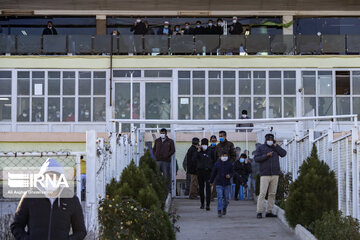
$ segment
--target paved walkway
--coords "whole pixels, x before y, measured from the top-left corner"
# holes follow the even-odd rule
[[[282,240],[297,239],[294,234],[284,227],[278,219],[272,219],[268,218],[258,219],[256,217],[256,204],[252,201],[231,201],[228,210],[228,214],[219,219],[217,216],[216,201],[211,203],[211,211],[208,211],[200,209],[200,200],[178,199],[174,199],[174,206],[176,210],[176,214],[180,216],[180,218],[177,224],[180,228],[180,232],[177,233],[176,240],[220,240],[220,239],[265,240],[271,239]]]

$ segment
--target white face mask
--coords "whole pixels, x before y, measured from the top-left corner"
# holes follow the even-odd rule
[[[234,18],[233,23],[236,23],[238,21],[235,19]]]
[[[245,118],[248,116],[245,114],[243,114],[242,117]]]
[[[267,145],[272,146],[273,145],[273,141],[266,141]]]
[[[202,148],[205,152],[207,150],[208,146],[206,145],[202,145]]]
[[[226,160],[227,162],[228,158],[227,156],[223,156],[219,159],[221,159],[221,161],[225,162]]]
[[[137,19],[136,22],[139,23],[141,22],[141,19]]]
[[[160,138],[164,139],[166,137],[165,134],[160,134]]]

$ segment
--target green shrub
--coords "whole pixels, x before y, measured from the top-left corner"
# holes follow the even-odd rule
[[[136,200],[118,197],[114,198],[107,197],[100,201],[99,212],[100,234],[102,240],[114,240],[123,239],[136,240],[134,239],[143,240],[156,240],[160,239],[169,240],[175,240],[175,235],[167,214],[158,208],[145,209]]]
[[[323,214],[321,219],[315,221],[312,225],[311,229],[318,240],[336,240],[340,239],[345,240],[360,240],[360,225],[358,220],[351,217],[352,216],[343,217],[340,211],[331,211]]]
[[[288,197],[290,189],[290,185],[292,182],[292,174],[290,173],[284,174],[282,171],[279,176],[278,186],[277,188],[276,199],[275,204],[279,206],[280,208],[284,209],[286,200]]]
[[[299,172],[299,176],[296,181],[291,184],[289,196],[285,204],[285,214],[290,226],[295,227],[298,223],[309,229],[311,223],[321,218],[325,212],[337,209],[337,186],[334,172],[330,170],[328,165],[322,161],[319,161],[317,154],[317,150],[315,145],[313,145],[311,156],[307,158],[301,166]]]

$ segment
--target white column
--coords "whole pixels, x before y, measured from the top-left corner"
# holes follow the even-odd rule
[[[82,200],[81,197],[81,167],[80,154],[77,154],[76,157],[76,194],[80,201]]]

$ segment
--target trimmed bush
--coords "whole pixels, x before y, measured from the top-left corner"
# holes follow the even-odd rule
[[[328,165],[322,161],[319,161],[317,154],[317,150],[315,145],[313,145],[311,156],[307,158],[301,166],[299,172],[299,176],[296,181],[291,184],[289,196],[285,204],[285,214],[290,226],[295,227],[298,223],[309,229],[312,222],[322,218],[322,216],[326,211],[337,210],[337,185],[334,171],[331,171]]]
[[[360,225],[358,220],[351,217],[352,216],[343,217],[341,211],[329,211],[331,212],[324,213],[321,219],[315,221],[312,225],[312,229],[314,234],[318,240],[336,240],[340,239],[345,240],[360,240]]]
[[[288,197],[290,189],[290,185],[292,182],[292,174],[290,173],[284,174],[282,171],[279,176],[278,186],[277,188],[276,199],[275,204],[279,206],[280,208],[284,209],[285,207],[285,202]]]

